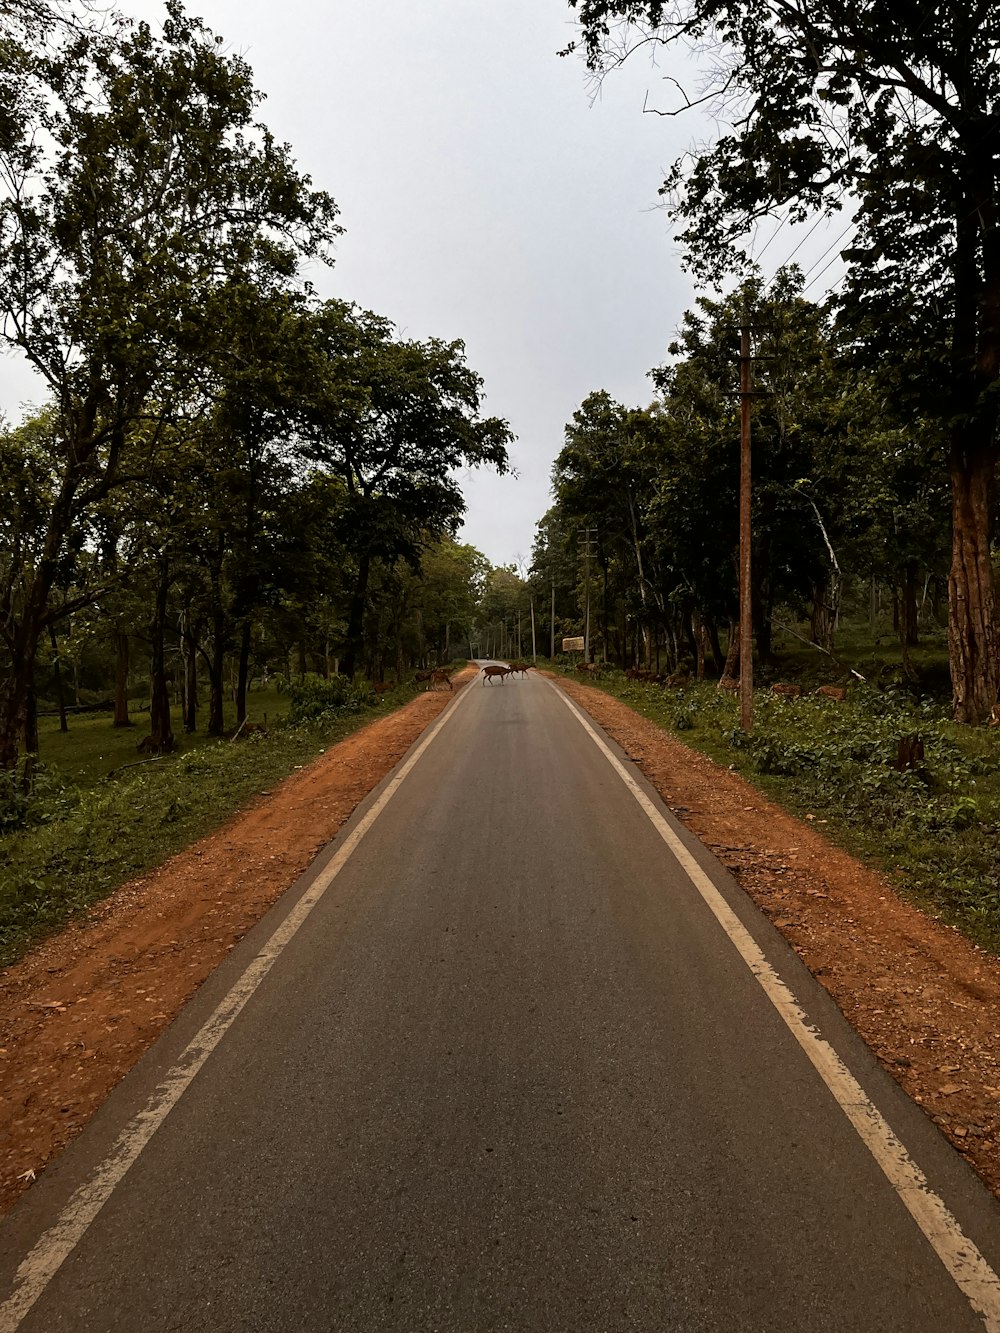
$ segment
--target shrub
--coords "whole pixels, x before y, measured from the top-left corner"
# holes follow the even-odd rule
[[[26,770],[26,760],[23,756],[14,770],[0,770],[0,836],[20,829],[44,825],[76,804],[76,793],[71,789],[65,788],[54,773],[44,765],[35,761],[28,777]]]
[[[326,679],[313,675],[307,675],[302,682],[291,685],[288,689],[290,704],[288,719],[291,724],[314,720],[329,714],[346,713],[358,713],[371,706],[376,696],[367,682],[353,682],[345,676],[336,675]]]

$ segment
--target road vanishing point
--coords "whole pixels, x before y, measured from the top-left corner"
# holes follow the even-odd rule
[[[709,853],[678,824],[618,748],[547,679],[535,675],[482,687],[474,678],[286,896],[235,949],[57,1163],[32,1188],[0,1228],[0,1333],[808,1333],[1000,1333],[1000,1207],[928,1120],[882,1070],[796,956]]]

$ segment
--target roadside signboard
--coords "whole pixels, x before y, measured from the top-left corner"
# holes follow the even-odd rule
[[[562,641],[562,652],[583,651],[585,646],[585,639],[583,635],[578,637],[564,637]]]

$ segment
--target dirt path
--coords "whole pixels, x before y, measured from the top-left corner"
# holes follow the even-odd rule
[[[141,879],[126,885],[80,923],[54,937],[0,977],[0,1211],[9,1208],[34,1177],[68,1142],[234,944],[294,880],[453,695],[429,692],[343,741],[216,832]],[[738,777],[692,751],[599,690],[565,681],[565,687],[630,755],[686,825],[710,846],[794,946],[893,1075],[927,1110],[995,1191],[1000,1193],[997,1099],[1000,1093],[1000,962],[897,899],[885,881],[824,841],[819,831],[779,810]]]

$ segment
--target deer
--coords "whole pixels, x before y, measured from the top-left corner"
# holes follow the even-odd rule
[[[847,692],[845,687],[830,685],[821,685],[813,692],[818,696],[825,697],[835,701],[841,702],[846,699]]]
[[[512,670],[509,666],[499,665],[488,665],[483,668],[483,685],[485,686],[487,679],[492,684],[494,679],[499,677],[503,685],[505,675],[512,674]]]
[[[454,690],[450,678],[451,668],[434,668],[421,670],[415,673],[414,683],[423,683],[426,688],[434,688],[438,682],[447,683],[449,690]]]
[[[511,674],[519,673],[524,677],[531,666],[531,663],[521,661],[523,662],[515,662],[510,664],[509,670]]]
[[[803,692],[802,686],[798,684],[782,683],[776,683],[770,688],[773,694],[790,698],[798,698],[802,696]]]

